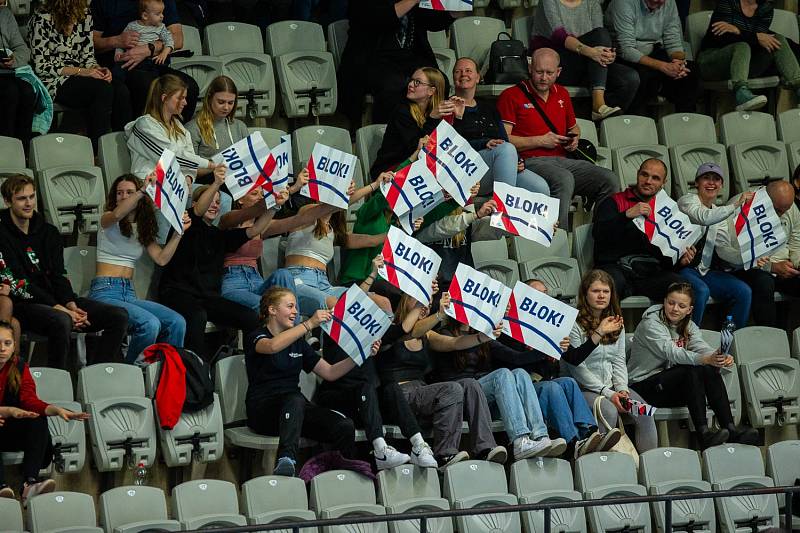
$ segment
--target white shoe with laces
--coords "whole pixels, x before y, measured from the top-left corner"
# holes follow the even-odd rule
[[[376,463],[376,467],[380,470],[389,469],[408,463],[411,459],[409,455],[399,452],[391,446],[386,445],[382,450],[374,452],[374,455]]]
[[[427,443],[423,443],[419,446],[413,446],[410,456],[411,463],[422,468],[438,468],[438,464],[435,458],[431,448]]]
[[[551,441],[548,437],[544,437],[538,440],[532,440],[528,435],[515,439],[513,447],[514,459],[516,461],[544,454],[550,450],[551,446]]]

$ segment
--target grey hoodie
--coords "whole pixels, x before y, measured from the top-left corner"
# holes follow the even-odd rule
[[[676,365],[701,365],[701,357],[715,350],[703,340],[701,331],[694,322],[689,321],[688,332],[689,340],[684,344],[679,341],[675,328],[667,325],[660,317],[663,304],[652,306],[646,310],[635,331],[631,344],[631,353],[627,364],[629,381],[633,383],[639,382],[666,369]]]
[[[14,66],[17,67],[28,65],[30,60],[30,51],[20,32],[19,27],[13,14],[9,7],[0,7],[0,48],[7,48],[13,51],[14,57],[16,61]]]

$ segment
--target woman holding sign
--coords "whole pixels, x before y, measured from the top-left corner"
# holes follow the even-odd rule
[[[91,284],[89,298],[123,308],[128,312],[131,334],[126,361],[132,363],[146,347],[157,342],[165,342],[176,347],[183,347],[186,325],[184,319],[179,314],[165,306],[152,301],[137,299],[132,282],[136,263],[145,250],[153,261],[160,266],[166,265],[172,258],[182,237],[180,233],[175,232],[163,248],[155,241],[158,229],[154,205],[145,191],[146,187],[155,181],[155,175],[150,173],[145,182],[132,175],[124,175],[116,179],[112,185],[106,200],[106,209],[101,218],[101,228],[97,235],[97,256],[96,275]],[[184,213],[183,218],[184,233],[192,225],[188,214]]]
[[[728,394],[720,371],[736,371],[732,357],[713,348],[706,343],[698,326],[691,320],[694,296],[690,283],[674,283],[669,288],[663,304],[652,306],[646,310],[635,332],[627,365],[632,388],[655,407],[687,407],[703,449],[727,442],[734,442],[757,445],[759,438],[758,432],[753,428],[734,425]],[[707,403],[716,416],[720,429],[716,430],[709,428],[706,415]]]
[[[274,475],[294,476],[300,436],[327,443],[347,456],[352,453],[355,435],[354,422],[338,412],[314,405],[304,397],[299,388],[300,371],[313,372],[326,381],[336,381],[356,367],[353,359],[348,357],[332,365],[323,360],[305,341],[304,336],[324,322],[331,320],[331,312],[318,309],[307,321],[294,325],[299,312],[295,298],[290,290],[274,286],[264,294],[261,301],[261,327],[250,333],[244,344],[249,386],[246,399],[248,426],[259,434],[280,436]],[[372,345],[371,355],[375,356],[380,346],[380,340]]]
[[[609,438],[619,440],[618,419],[620,414],[629,414],[632,400],[644,404],[645,400],[628,386],[628,372],[626,366],[625,331],[618,299],[612,277],[604,271],[596,269],[584,275],[578,295],[578,316],[569,338],[572,348],[584,347],[587,343],[594,349],[582,363],[574,365],[562,358],[561,365],[562,372],[574,378],[580,385],[587,403],[591,406],[598,404],[600,411],[612,430],[605,433],[598,449],[608,449],[605,443]],[[640,453],[657,447],[657,435],[655,423],[652,416],[626,417],[626,421],[636,424],[636,448]],[[606,431],[601,423],[600,431]]]

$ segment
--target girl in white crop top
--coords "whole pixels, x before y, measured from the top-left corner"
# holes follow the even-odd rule
[[[122,175],[114,181],[107,198],[105,211],[101,218],[101,228],[98,234],[96,278],[92,281],[89,298],[124,308],[128,311],[131,337],[126,360],[132,363],[146,347],[157,342],[165,342],[177,347],[182,347],[186,328],[184,319],[176,312],[158,303],[137,298],[132,283],[136,262],[145,249],[155,263],[162,266],[169,262],[177,248],[181,235],[175,232],[163,248],[156,242],[157,226],[155,209],[151,199],[144,193],[146,185],[154,180],[155,176],[151,173],[144,182],[133,175]],[[184,231],[192,224],[187,214],[183,214]]]

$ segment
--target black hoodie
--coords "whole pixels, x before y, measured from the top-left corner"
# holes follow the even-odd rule
[[[35,212],[29,224],[29,230],[26,235],[14,223],[9,209],[0,211],[0,251],[8,266],[17,279],[25,278],[28,283],[26,288],[33,298],[24,300],[29,303],[35,303],[53,306],[59,304],[63,305],[77,298],[66,275],[64,263],[64,252],[61,236],[56,227],[46,222],[41,214]]]

